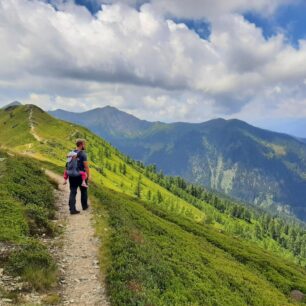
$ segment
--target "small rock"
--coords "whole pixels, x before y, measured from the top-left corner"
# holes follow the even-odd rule
[[[0,300],[3,302],[10,303],[14,302],[13,301],[13,300],[8,298],[4,298]]]
[[[292,290],[290,294],[291,298],[297,301],[302,301],[304,299],[305,295],[305,294],[298,290]]]

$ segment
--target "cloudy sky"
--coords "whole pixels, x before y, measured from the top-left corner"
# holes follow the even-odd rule
[[[120,0],[0,0],[0,106],[14,100],[36,104],[45,109],[61,108],[73,111],[80,111],[107,105],[112,105],[146,120],[201,122],[216,117],[239,118],[265,127],[303,120],[306,116],[306,0]]]

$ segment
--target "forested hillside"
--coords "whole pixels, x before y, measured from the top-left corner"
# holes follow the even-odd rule
[[[81,113],[74,113],[58,110],[50,113],[58,118],[83,125],[107,140],[124,153],[146,164],[156,164],[158,168],[168,175],[178,175],[190,181],[226,194],[237,199],[271,211],[280,211],[295,215],[301,219],[306,220],[306,162],[306,146],[304,142],[291,136],[258,128],[239,120],[232,120],[216,119],[201,123],[177,122],[173,123],[151,122],[139,119],[113,107],[108,106]]]

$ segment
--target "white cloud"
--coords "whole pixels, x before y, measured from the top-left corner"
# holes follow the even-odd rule
[[[84,109],[111,104],[145,118],[155,120],[184,120],[201,121],[217,115],[238,115],[244,118],[252,109],[273,115],[289,111],[284,101],[290,96],[291,110],[295,103],[301,107],[305,101],[301,98],[306,92],[305,84],[306,74],[306,41],[300,41],[299,49],[295,49],[286,43],[285,37],[281,33],[266,40],[259,28],[245,20],[238,12],[253,10],[270,13],[284,1],[244,1],[240,0],[222,1],[185,1],[155,0],[150,4],[145,4],[138,10],[125,4],[103,5],[103,9],[93,16],[83,7],[69,2],[57,1],[57,9],[45,2],[34,0],[0,0],[0,99],[4,105],[9,98],[24,97],[26,101],[34,101],[45,108],[66,107]],[[185,25],[166,19],[165,12],[178,17],[204,17],[210,19],[212,32],[209,40],[202,39]]]
[[[179,18],[200,19],[204,18],[209,19],[222,15],[232,13],[240,13],[244,12],[255,11],[264,15],[269,15],[279,6],[286,3],[294,3],[298,0],[220,0],[187,0],[152,0],[151,3],[155,10],[163,14],[168,14]],[[98,3],[124,3],[129,5],[138,6],[144,3],[148,3],[148,0],[91,0],[91,2]]]

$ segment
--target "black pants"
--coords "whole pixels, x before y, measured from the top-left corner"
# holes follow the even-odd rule
[[[77,176],[79,177],[69,177],[70,189],[69,206],[69,210],[71,211],[75,211],[76,209],[76,201],[77,189],[80,188],[81,194],[81,204],[83,209],[86,209],[88,206],[88,199],[87,188],[81,186],[82,182],[82,180],[81,176]]]

